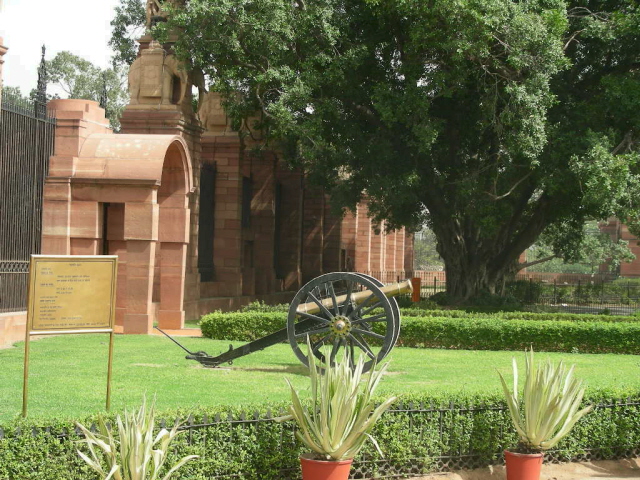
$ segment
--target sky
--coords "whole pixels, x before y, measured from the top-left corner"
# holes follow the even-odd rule
[[[110,65],[111,51],[107,44],[110,37],[110,23],[119,0],[0,0],[0,37],[3,37],[3,44],[9,49],[4,58],[3,78],[5,86],[18,86],[26,95],[37,85],[37,70],[41,56],[41,45],[46,44],[46,58],[51,59],[60,51],[66,50],[86,59],[102,69]]]

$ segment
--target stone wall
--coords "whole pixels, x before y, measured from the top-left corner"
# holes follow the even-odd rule
[[[27,318],[26,312],[11,312],[9,313],[0,313],[0,348],[9,346],[16,342],[25,340],[25,334]]]

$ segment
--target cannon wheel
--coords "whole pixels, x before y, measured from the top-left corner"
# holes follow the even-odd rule
[[[309,336],[313,353],[324,364],[332,364],[342,347],[350,350],[352,362],[357,356],[355,350],[359,349],[369,358],[365,363],[364,371],[370,370],[374,363],[382,360],[392,349],[399,333],[400,322],[399,311],[395,302],[385,296],[379,287],[380,282],[365,275],[347,272],[337,272],[322,275],[310,281],[299,290],[290,305],[287,323],[287,335],[293,351],[300,361],[308,367],[306,337]],[[371,293],[364,302],[357,305],[350,300],[351,294],[368,289]],[[298,306],[307,303],[315,303],[318,307],[318,313],[298,312]],[[372,328],[374,323],[384,323],[384,334],[375,333]],[[330,350],[328,362],[322,350],[322,346],[329,346]],[[382,312],[370,313],[381,308]],[[310,328],[308,320],[313,320]]]
[[[393,341],[392,346],[395,346],[399,337],[401,324],[400,319],[401,319],[400,310],[396,298],[392,297],[387,297],[393,311],[394,318],[398,320],[394,324],[395,329]],[[379,287],[383,287],[385,284],[378,279],[372,276],[365,274],[361,273],[357,273],[358,276],[364,277],[370,280],[375,283]]]

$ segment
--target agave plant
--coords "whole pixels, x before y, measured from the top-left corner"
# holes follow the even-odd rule
[[[316,366],[313,354],[309,352],[309,368],[311,384],[311,404],[309,409],[304,407],[297,392],[287,379],[291,390],[292,404],[289,408],[290,415],[276,419],[280,421],[294,419],[299,428],[295,433],[298,439],[324,460],[341,460],[354,458],[363,446],[367,439],[371,440],[380,453],[380,448],[370,433],[376,422],[396,399],[396,397],[389,398],[377,406],[372,398],[381,378],[388,367],[388,362],[378,370],[373,367],[367,379],[363,381],[364,358],[360,356],[354,367],[347,350],[342,360],[324,369]],[[308,352],[313,351],[309,345]]]
[[[98,423],[99,433],[93,433],[82,425],[77,423],[85,437],[80,443],[86,443],[89,450],[90,456],[78,450],[80,457],[105,480],[168,480],[181,467],[187,462],[199,456],[195,455],[185,456],[178,462],[161,478],[160,473],[165,462],[171,441],[180,433],[177,424],[170,430],[162,428],[154,438],[155,413],[153,403],[148,409],[144,398],[141,408],[136,412],[125,412],[123,420],[118,414],[116,422],[117,428],[117,439],[113,434],[112,430],[107,427],[103,418],[99,418]]]
[[[561,439],[567,435],[576,423],[594,407],[588,406],[579,410],[585,389],[581,388],[582,382],[573,376],[574,366],[567,369],[561,360],[557,367],[548,360],[543,366],[534,364],[534,352],[531,348],[525,355],[526,370],[522,402],[518,396],[518,368],[515,358],[513,358],[513,393],[509,390],[503,376],[499,373],[511,417],[520,439],[520,443],[526,451],[543,451],[554,447]]]

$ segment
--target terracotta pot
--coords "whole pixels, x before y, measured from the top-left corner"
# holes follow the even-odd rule
[[[510,452],[505,450],[504,452],[506,464],[507,480],[539,480],[543,461],[543,453],[533,454],[522,454]]]
[[[352,459],[337,461],[316,460],[312,458],[312,454],[303,454],[300,459],[302,470],[302,476],[303,480],[348,480],[352,461]]]

